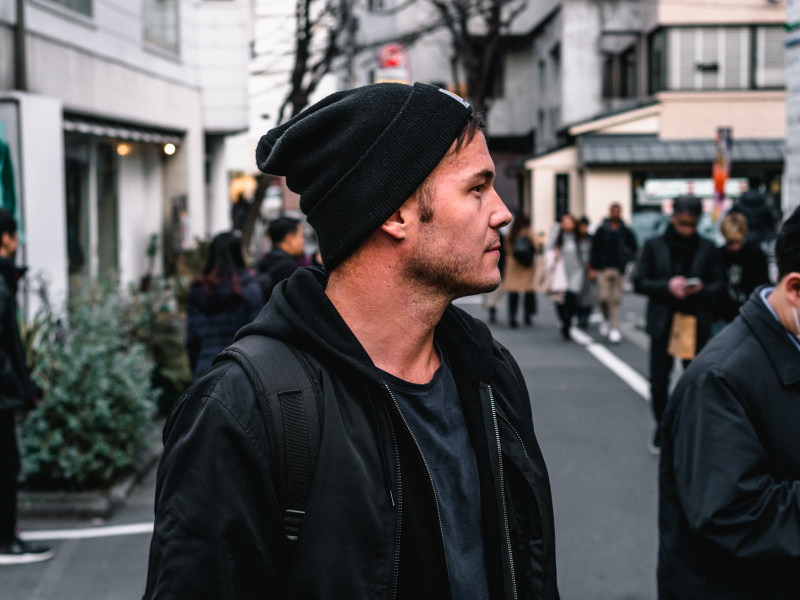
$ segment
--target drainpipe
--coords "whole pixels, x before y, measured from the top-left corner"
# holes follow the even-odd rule
[[[25,22],[25,0],[16,0],[16,13],[17,21],[15,33],[15,88],[20,91],[27,91],[28,84],[27,79],[26,29]]]

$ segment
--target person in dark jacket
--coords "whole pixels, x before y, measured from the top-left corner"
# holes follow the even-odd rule
[[[213,239],[203,271],[195,278],[190,287],[187,303],[186,330],[186,344],[191,370],[195,379],[207,371],[216,355],[232,342],[237,331],[255,318],[263,305],[261,292],[251,271],[245,266],[240,235],[232,232],[223,232]]]
[[[19,330],[16,298],[18,282],[26,269],[15,266],[14,259],[19,243],[19,235],[15,220],[9,211],[0,208],[0,565],[24,564],[46,560],[53,557],[54,553],[49,548],[21,540],[17,531],[17,482],[20,466],[20,456],[17,440],[16,427],[17,417],[35,408],[37,388],[31,379]]]
[[[696,317],[695,352],[699,352],[710,337],[712,322],[712,305],[722,288],[723,281],[716,248],[713,243],[697,235],[697,225],[703,206],[697,197],[682,196],[674,200],[670,224],[662,235],[651,238],[645,242],[634,276],[634,288],[637,293],[647,295],[646,330],[651,339],[649,364],[651,403],[656,425],[650,445],[650,451],[657,454],[660,441],[659,425],[668,398],[670,373],[674,364],[674,357],[668,353],[669,340],[674,314],[679,312]],[[684,360],[685,367],[690,360]]]
[[[321,399],[321,437],[303,522],[290,551],[272,469],[276,460],[251,381],[237,361],[221,361],[187,392],[165,426],[165,450],[158,470],[154,528],[145,599],[184,598],[468,599],[558,598],[552,501],[546,467],[534,431],[530,398],[518,365],[481,322],[451,304],[456,297],[491,291],[499,285],[499,231],[512,217],[493,188],[494,168],[479,119],[465,101],[435,86],[386,83],[334,93],[261,138],[256,155],[259,169],[286,176],[317,234],[325,270],[306,266],[278,285],[259,318],[236,337],[256,343],[265,336],[293,346],[306,357]]]
[[[734,203],[729,212],[742,214],[747,222],[748,230],[746,241],[751,244],[758,246],[773,239],[776,233],[775,217],[764,195],[756,189],[751,188],[744,192]]]
[[[611,204],[608,216],[594,234],[591,251],[589,278],[597,281],[598,298],[604,319],[600,325],[600,335],[609,337],[609,342],[618,343],[623,339],[618,328],[619,311],[621,303],[626,267],[636,256],[637,244],[635,236],[621,218],[622,209],[620,204],[616,202]]]
[[[712,339],[679,380],[664,416],[659,478],[659,521],[658,596],[660,600],[700,598],[707,600],[795,600],[800,594],[800,349],[800,208],[784,224],[775,245],[780,281],[773,287],[763,286],[754,292],[731,324]]]
[[[722,293],[713,306],[714,332],[718,332],[738,315],[740,308],[756,288],[769,282],[767,258],[758,246],[746,241],[747,222],[744,216],[739,213],[729,213],[723,218],[720,229],[727,243],[719,249],[720,263],[726,280]]]
[[[303,255],[305,240],[302,224],[299,219],[284,216],[276,219],[269,224],[268,231],[272,246],[270,250],[260,258],[256,266],[257,274],[257,279],[261,288],[264,304],[268,301],[272,291],[277,283],[291,276],[294,271],[300,266],[299,258]]]

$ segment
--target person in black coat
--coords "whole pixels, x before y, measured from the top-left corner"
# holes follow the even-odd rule
[[[245,266],[240,235],[228,232],[217,235],[212,242],[204,269],[191,284],[187,301],[186,344],[191,370],[195,379],[203,374],[211,365],[215,356],[232,342],[237,331],[256,317],[263,305],[261,292],[252,272]]]
[[[681,377],[664,413],[659,478],[659,521],[658,596],[660,600],[699,598],[706,600],[795,600],[800,594],[800,328],[800,209],[796,209],[780,231],[775,248],[780,280],[775,286],[758,288],[741,309],[739,316],[707,345]]]
[[[747,242],[757,246],[774,238],[776,231],[774,214],[767,202],[766,197],[756,189],[747,189],[734,203],[729,212],[742,214],[747,221],[748,231],[746,237]]]
[[[260,258],[256,266],[258,283],[261,288],[264,304],[268,301],[274,287],[281,281],[289,278],[300,265],[299,260],[303,255],[305,239],[302,223],[299,219],[284,216],[276,219],[269,224],[268,231],[272,246],[270,250]]]
[[[756,288],[769,282],[767,258],[759,247],[746,241],[746,235],[748,227],[746,219],[739,213],[728,213],[721,223],[721,231],[727,243],[719,249],[720,261],[725,278],[725,284],[723,290],[714,306],[713,316],[714,320],[714,332],[716,333],[733,320],[738,314],[740,308]]]
[[[697,225],[703,206],[697,197],[682,196],[675,199],[670,224],[663,234],[650,239],[645,243],[634,276],[634,290],[649,297],[646,314],[646,330],[651,339],[650,356],[650,382],[651,402],[656,425],[650,450],[657,453],[660,439],[659,425],[668,398],[669,378],[675,359],[668,352],[668,348],[673,316],[677,311],[696,317],[695,352],[699,351],[710,337],[712,321],[712,305],[722,288],[722,276],[715,245],[697,234]]]
[[[18,282],[26,269],[15,266],[14,259],[19,242],[19,236],[15,220],[9,211],[0,208],[0,565],[22,564],[42,561],[53,557],[54,553],[48,548],[20,540],[17,531],[17,479],[20,467],[20,455],[17,443],[16,426],[17,416],[35,408],[38,391],[30,376],[17,321],[17,306],[16,297]]]

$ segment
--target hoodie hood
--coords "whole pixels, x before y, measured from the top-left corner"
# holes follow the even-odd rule
[[[256,319],[237,333],[236,340],[248,335],[264,335],[292,344],[320,360],[354,371],[376,382],[384,381],[383,372],[376,367],[363,347],[325,294],[327,275],[322,269],[315,267],[299,268],[290,278],[279,283],[274,290],[269,302]],[[475,383],[489,380],[492,374],[492,337],[487,325],[450,304],[435,330],[435,339],[446,354],[452,366]]]
[[[747,190],[739,197],[738,202],[744,205],[751,207],[760,207],[765,205],[765,197],[759,192],[755,190]]]

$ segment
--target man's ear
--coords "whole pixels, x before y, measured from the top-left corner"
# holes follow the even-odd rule
[[[405,204],[397,210],[381,225],[381,229],[390,236],[398,241],[406,238],[408,232],[407,229],[408,222],[407,217],[409,208]]]
[[[792,272],[787,275],[784,282],[785,289],[787,297],[792,304],[800,309],[800,273],[796,272]]]

